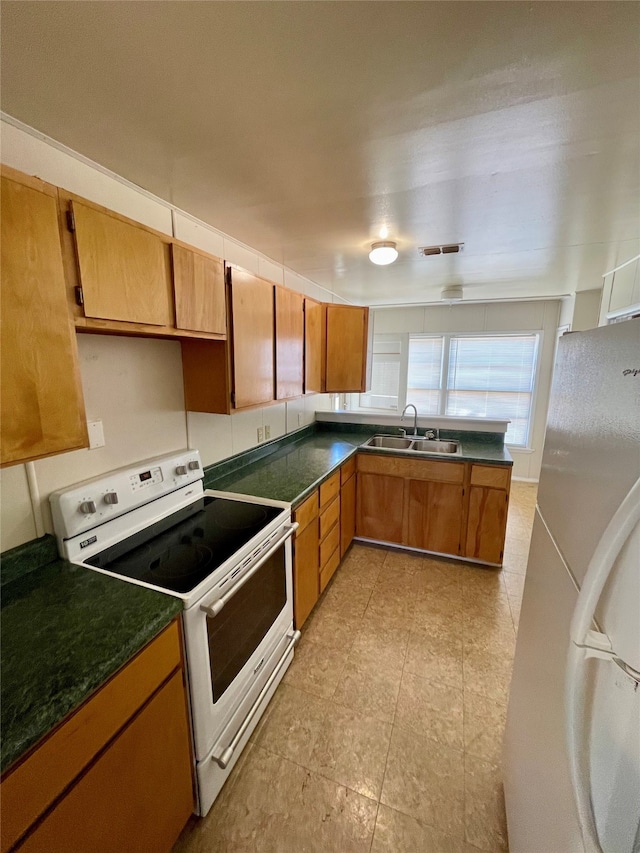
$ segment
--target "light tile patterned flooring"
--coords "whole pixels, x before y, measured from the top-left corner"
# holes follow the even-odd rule
[[[500,764],[503,729],[537,486],[513,482],[503,571],[355,544],[307,624],[293,663],[207,819],[189,822],[177,844],[174,853],[375,853],[503,853],[507,846]]]

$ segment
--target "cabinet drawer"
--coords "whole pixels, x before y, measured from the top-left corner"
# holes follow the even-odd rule
[[[11,846],[90,762],[103,747],[124,725],[181,662],[180,635],[177,621],[174,621],[113,678],[86,702],[27,758],[3,779],[1,788],[3,809],[2,848],[3,853]]]
[[[473,464],[471,474],[471,485],[485,486],[506,489],[509,484],[511,473],[511,468],[504,466],[486,466]]]
[[[324,567],[320,573],[320,592],[323,592],[331,578],[339,566],[340,560],[340,555],[339,548],[337,548],[329,557]]]
[[[362,473],[379,474],[419,480],[428,480],[461,484],[464,479],[465,462],[432,460],[410,457],[382,456],[361,453],[357,457],[357,470]]]
[[[337,471],[330,477],[326,481],[322,483],[319,490],[320,494],[320,507],[323,508],[325,506],[338,494],[340,486],[340,471]]]
[[[334,526],[320,545],[320,571],[322,572],[333,553],[338,548],[338,558],[339,556],[340,528],[339,524],[334,525]]]
[[[334,525],[338,522],[340,514],[340,498],[338,494],[331,503],[321,512],[319,522],[319,535],[322,542]]]
[[[294,512],[294,519],[299,525],[297,535],[299,535],[313,520],[317,518],[318,512],[318,491],[315,491],[312,495],[303,502]]]
[[[340,470],[341,481],[341,485],[344,485],[356,471],[356,457],[354,456],[343,464]]]

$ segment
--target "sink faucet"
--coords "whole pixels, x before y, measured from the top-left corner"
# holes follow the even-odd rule
[[[413,437],[418,436],[417,421],[417,410],[415,404],[407,404],[404,409],[401,416],[401,420],[404,420],[405,414],[409,408],[413,408],[414,412],[414,422]]]

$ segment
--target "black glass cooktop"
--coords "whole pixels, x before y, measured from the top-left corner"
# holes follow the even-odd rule
[[[88,564],[134,579],[153,584],[169,591],[184,593],[191,591],[205,578],[247,543],[282,512],[281,508],[208,496],[204,496],[188,506],[86,560]]]

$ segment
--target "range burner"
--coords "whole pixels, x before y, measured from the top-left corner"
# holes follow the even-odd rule
[[[223,498],[205,496],[186,507],[86,560],[88,564],[120,575],[152,584],[172,592],[187,593],[196,587],[200,582],[239,550],[281,513],[281,508]]]

